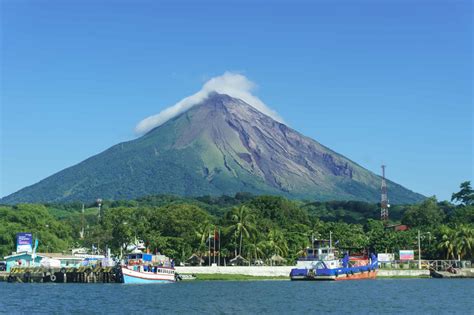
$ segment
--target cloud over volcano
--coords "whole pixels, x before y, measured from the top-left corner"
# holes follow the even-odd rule
[[[241,74],[226,71],[223,75],[212,78],[204,84],[200,91],[190,96],[184,98],[175,104],[163,110],[159,113],[148,117],[139,122],[135,128],[135,132],[140,135],[144,134],[185,111],[206,99],[210,93],[215,92],[228,95],[242,100],[261,112],[279,122],[284,122],[282,118],[273,110],[266,105],[257,97],[250,92],[255,89],[256,85],[246,77]]]

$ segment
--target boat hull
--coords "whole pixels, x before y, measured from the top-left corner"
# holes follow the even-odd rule
[[[175,275],[174,273],[160,273],[144,272],[140,272],[129,269],[125,267],[122,267],[123,283],[126,284],[156,284],[171,283],[176,282]]]
[[[357,280],[372,279],[376,279],[377,275],[377,270],[372,270],[368,271],[365,271],[353,273],[347,273],[328,275],[290,275],[291,280],[296,281],[338,281]]]

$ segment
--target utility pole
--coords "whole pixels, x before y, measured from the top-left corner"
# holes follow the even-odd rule
[[[387,187],[385,177],[385,165],[382,165],[382,174],[381,195],[381,219],[384,223],[386,225],[388,224],[389,214],[389,210],[388,210],[390,206],[388,200],[387,191]]]
[[[84,204],[82,204],[82,209],[81,220],[81,224],[80,239],[84,239],[85,234],[83,233],[85,233],[84,226],[84,214],[85,210],[84,208]]]
[[[101,217],[101,213],[102,199],[98,198],[96,201],[96,203],[98,207],[98,218],[100,221]]]
[[[420,270],[421,268],[421,239],[420,230],[418,230],[418,264]]]

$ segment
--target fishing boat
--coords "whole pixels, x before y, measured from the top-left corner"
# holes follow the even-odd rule
[[[127,284],[140,284],[163,283],[171,283],[175,282],[179,279],[179,275],[175,272],[174,263],[169,258],[163,255],[157,255],[141,253],[128,254],[124,264],[122,264],[120,268],[121,274],[120,273],[121,282]]]
[[[313,248],[307,248],[304,257],[300,257],[297,261],[296,268],[292,269],[290,273],[291,280],[312,280],[316,281],[320,280],[331,281],[348,280],[375,279],[377,274],[378,266],[377,257],[373,254],[370,255],[350,256],[348,252],[345,253],[342,259],[337,258],[337,252],[332,246],[331,241],[323,240],[313,240]]]

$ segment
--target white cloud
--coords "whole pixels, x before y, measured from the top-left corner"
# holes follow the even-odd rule
[[[136,134],[144,134],[152,129],[161,125],[167,121],[206,99],[210,93],[215,92],[222,94],[226,94],[235,98],[239,98],[256,109],[278,121],[283,123],[283,119],[274,111],[267,106],[257,97],[250,92],[256,88],[255,84],[243,75],[226,71],[223,75],[212,78],[204,84],[200,91],[183,99],[174,105],[167,108],[157,114],[148,117],[139,122],[135,128]]]

